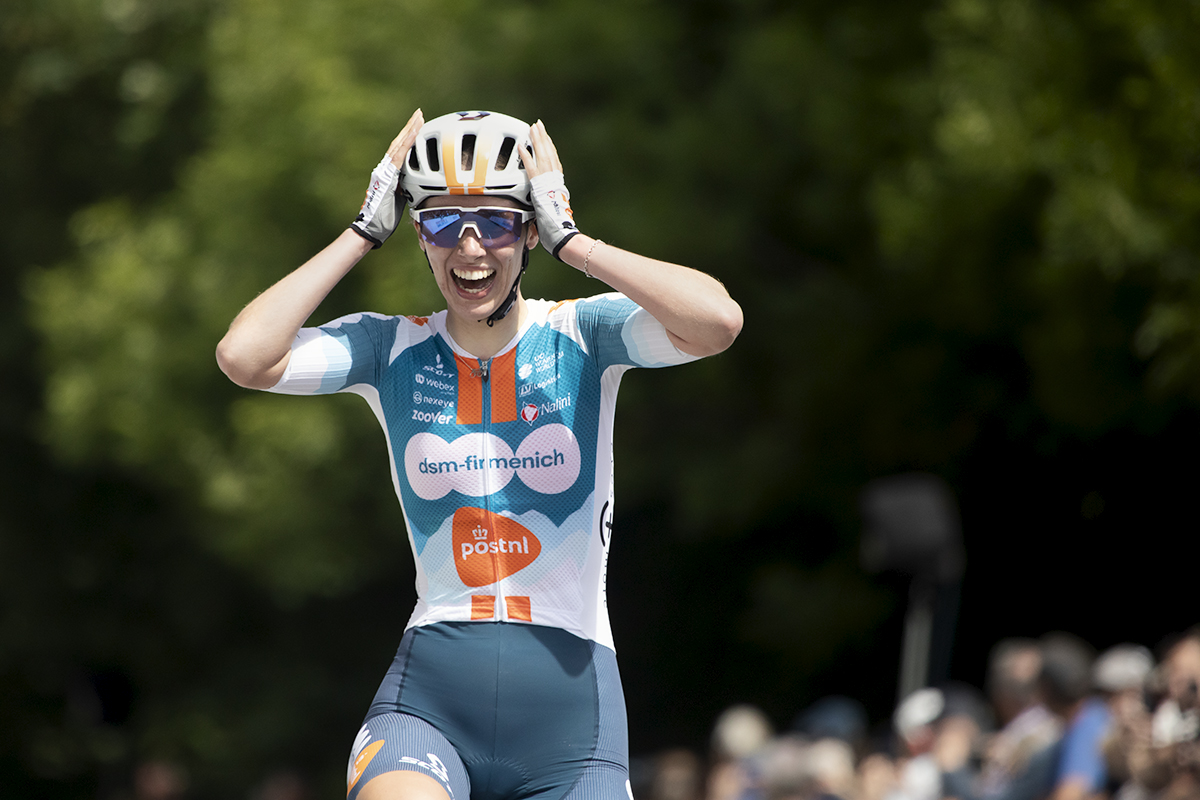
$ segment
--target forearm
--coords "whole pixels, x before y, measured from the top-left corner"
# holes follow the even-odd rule
[[[257,297],[238,314],[217,348],[217,360],[221,369],[232,381],[247,388],[266,389],[276,384],[286,368],[295,336],[328,293],[371,248],[372,243],[350,230],[346,230],[326,248]]]
[[[680,265],[648,258],[604,243],[594,245],[596,240],[581,234],[573,237],[562,247],[558,256],[566,263],[582,271],[586,260],[588,273],[630,298],[663,324],[675,345],[691,355],[706,356],[721,352],[730,346],[741,330],[743,319],[741,308],[729,295],[721,283],[707,274]]]

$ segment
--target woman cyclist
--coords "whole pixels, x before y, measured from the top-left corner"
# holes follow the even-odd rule
[[[630,253],[585,235],[575,227],[559,156],[544,126],[485,111],[449,114],[425,123],[418,109],[372,174],[365,202],[354,223],[325,249],[256,298],[237,317],[217,348],[218,363],[231,380],[245,387],[299,395],[351,391],[367,399],[385,431],[393,476],[416,561],[418,600],[392,666],[384,677],[352,749],[347,782],[350,800],[481,800],[629,798],[626,715],[603,592],[612,510],[611,434],[617,388],[625,369],[678,364],[723,351],[741,331],[741,310],[716,280],[695,270]],[[302,327],[321,301],[370,249],[381,246],[398,226],[405,205],[447,308],[428,316],[350,315],[316,328]],[[611,286],[613,292],[559,303],[524,299],[519,285],[531,251],[539,242],[560,261]]]

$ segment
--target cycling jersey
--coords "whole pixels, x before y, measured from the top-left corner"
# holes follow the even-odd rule
[[[616,395],[623,372],[632,367],[661,367],[696,359],[674,347],[661,323],[623,295],[613,293],[575,301],[527,301],[527,317],[515,338],[490,360],[477,360],[454,342],[446,328],[446,311],[424,318],[357,313],[317,328],[304,328],[297,336],[285,374],[272,391],[297,395],[352,391],[368,400],[387,437],[393,482],[402,507],[416,564],[418,601],[407,628],[449,621],[506,621],[557,627],[613,649],[604,589],[612,510],[612,430]]]

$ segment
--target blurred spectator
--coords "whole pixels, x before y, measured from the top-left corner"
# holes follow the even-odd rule
[[[1112,720],[1108,705],[1091,691],[1094,653],[1091,647],[1081,640],[1068,634],[1059,633],[1046,636],[1042,643],[1043,664],[1041,683],[1046,706],[1066,723],[1066,727],[1061,744],[1051,800],[1082,800],[1105,790],[1107,783],[1107,769],[1103,753],[1103,744]]]
[[[848,697],[834,695],[822,698],[803,711],[792,723],[792,730],[811,741],[829,738],[840,740],[850,745],[857,758],[861,756],[866,746],[868,723],[867,712],[861,703]]]
[[[1199,627],[1173,638],[1164,649],[1158,669],[1148,649],[1131,643],[1115,646],[1096,658],[1091,645],[1072,635],[1058,632],[1039,639],[1005,639],[990,653],[984,693],[969,684],[953,683],[912,693],[898,704],[891,719],[891,734],[869,740],[865,708],[851,697],[825,696],[798,714],[787,733],[774,739],[765,713],[751,705],[729,707],[714,725],[706,800],[1106,800],[1200,800],[1200,631]],[[683,778],[694,773],[681,762],[672,770],[661,756],[654,791],[645,784],[646,800],[688,800],[695,783]]]
[[[1125,800],[1133,800],[1147,796],[1145,791],[1137,787],[1133,775],[1133,760],[1145,754],[1149,748],[1151,727],[1149,710],[1146,704],[1147,683],[1154,669],[1154,660],[1146,648],[1132,644],[1121,644],[1106,650],[1097,660],[1093,669],[1093,684],[1107,702],[1112,718],[1112,723],[1103,743],[1103,751],[1108,774],[1108,793],[1120,796]]]
[[[718,760],[740,760],[751,756],[761,750],[773,737],[773,728],[765,713],[755,706],[748,704],[737,704],[726,709],[718,718],[711,737],[711,746],[714,758]]]
[[[942,688],[945,706],[936,727],[936,736],[932,751],[936,764],[943,773],[950,773],[967,767],[969,763],[979,761],[985,734],[990,734],[994,726],[994,719],[981,692],[965,684],[951,683]],[[953,794],[943,777],[943,794]]]
[[[251,795],[252,800],[309,800],[310,794],[307,784],[301,776],[292,770],[282,770],[270,774]]]
[[[935,800],[942,796],[941,771],[933,755],[934,746],[937,740],[937,729],[935,724],[941,717],[946,706],[944,693],[935,688],[925,688],[913,692],[900,703],[893,716],[893,724],[902,746],[902,752],[897,762],[897,785],[887,796],[887,800]]]
[[[1134,734],[1129,737],[1128,761],[1132,775],[1132,791],[1124,793],[1126,797],[1152,793],[1160,800],[1191,800],[1200,796],[1200,704],[1197,687],[1200,683],[1200,629],[1193,629],[1168,643],[1163,652],[1159,675],[1162,696],[1153,713],[1148,742]]]
[[[761,789],[753,760],[770,742],[774,731],[766,715],[759,708],[746,704],[738,704],[726,709],[718,718],[713,731],[710,745],[712,762],[708,776],[706,797],[710,800],[746,800],[761,796]]]
[[[167,761],[156,760],[139,763],[134,772],[134,800],[181,800],[185,795],[188,783],[186,774],[181,767]]]
[[[811,742],[797,735],[787,735],[774,740],[761,755],[760,762],[761,783],[765,800],[816,800],[820,798],[846,800],[852,797],[855,787],[854,754],[849,744],[839,739],[825,738]]]
[[[998,643],[990,654],[986,679],[988,697],[1001,728],[982,749],[978,771],[968,762],[966,749],[960,742],[956,752],[950,752],[952,741],[943,742],[939,748],[939,763],[943,770],[944,795],[962,800],[1039,800],[1052,789],[1057,753],[1055,746],[1061,734],[1061,723],[1040,701],[1039,681],[1043,664],[1041,649],[1036,641],[1028,639],[1006,639]]]
[[[855,789],[855,753],[850,743],[840,738],[827,737],[816,740],[809,746],[807,760],[815,795],[819,798],[837,798],[841,800],[848,800],[853,797]]]
[[[682,748],[675,748],[663,752],[655,759],[654,774],[650,784],[650,796],[647,800],[702,800],[703,774],[703,766],[701,761],[692,751]]]

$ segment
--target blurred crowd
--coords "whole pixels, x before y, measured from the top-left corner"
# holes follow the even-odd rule
[[[634,793],[638,800],[1139,800],[1200,800],[1200,631],[1200,626],[1170,638],[1154,653],[1139,644],[1119,645],[1099,654],[1081,638],[1060,632],[1038,639],[1010,639],[999,642],[990,653],[984,687],[957,684],[921,689],[902,699],[887,725],[871,727],[864,707],[851,697],[826,697],[805,710],[783,731],[774,731],[767,715],[755,706],[740,705],[729,708],[716,720],[706,760],[687,750],[672,750],[634,765]]]

